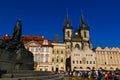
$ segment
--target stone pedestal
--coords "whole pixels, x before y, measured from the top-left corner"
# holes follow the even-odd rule
[[[59,74],[52,73],[47,71],[39,71],[25,70],[19,70],[17,71],[18,70],[11,72],[7,72],[6,74],[2,74],[2,75],[0,79],[1,80],[64,80],[62,76],[59,76]]]

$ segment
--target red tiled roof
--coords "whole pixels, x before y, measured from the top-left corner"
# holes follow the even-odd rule
[[[22,39],[23,43],[26,43],[30,41],[36,41],[40,43],[38,44],[41,44],[42,46],[42,44],[45,39],[46,38],[44,38],[40,36],[22,36]],[[0,40],[7,40],[11,38],[12,36],[7,35],[7,36],[0,37]],[[51,40],[48,40],[48,45],[52,45],[53,44],[49,41]]]

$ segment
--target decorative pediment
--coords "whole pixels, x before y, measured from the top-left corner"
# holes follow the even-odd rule
[[[97,47],[96,50],[101,50],[102,48],[101,47]]]
[[[26,42],[25,46],[42,46],[36,41],[31,41],[27,43]]]

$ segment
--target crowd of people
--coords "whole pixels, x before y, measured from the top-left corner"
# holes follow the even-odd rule
[[[85,79],[88,80],[120,80],[120,70],[116,69],[118,70],[110,70],[112,71],[108,70],[102,70],[104,69],[94,70],[95,69],[88,71],[80,71],[76,70],[78,71],[74,70],[73,72],[69,71],[70,72],[65,72],[64,76],[77,77],[78,77],[85,80]]]

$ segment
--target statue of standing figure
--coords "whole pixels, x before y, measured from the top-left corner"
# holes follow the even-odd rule
[[[16,40],[21,41],[22,28],[21,21],[19,18],[14,28],[13,36],[12,39]]]
[[[18,70],[33,70],[34,68],[33,54],[24,47],[24,45],[22,41],[22,29],[21,20],[17,20],[16,25],[15,24],[13,35],[11,39],[5,40],[0,41],[0,69],[3,70],[9,71]]]

